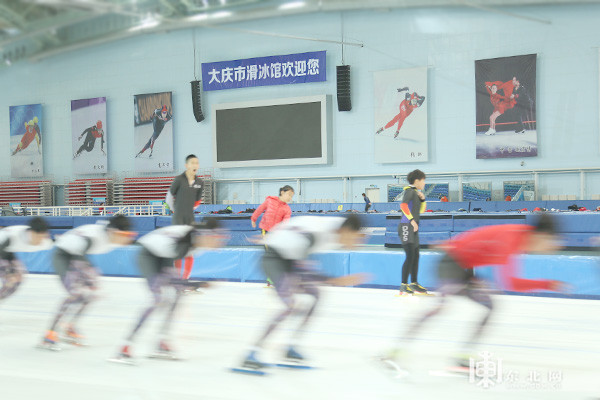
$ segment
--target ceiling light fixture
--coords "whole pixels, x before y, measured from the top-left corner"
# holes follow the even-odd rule
[[[295,1],[291,2],[285,3],[278,7],[279,10],[288,10],[300,8],[304,7],[306,4],[306,2],[304,1]]]
[[[142,19],[139,25],[129,28],[130,33],[131,32],[148,29],[158,26],[160,24],[160,20],[154,15],[150,14],[143,19]]]
[[[233,13],[229,11],[220,11],[222,12],[217,12],[210,15],[210,18],[213,19],[218,19],[225,18],[229,17],[233,15]]]

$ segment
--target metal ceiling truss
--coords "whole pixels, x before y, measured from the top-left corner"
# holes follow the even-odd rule
[[[548,20],[532,15],[523,15],[518,12],[518,6],[600,3],[600,0],[385,0],[163,0],[3,0],[0,4],[0,48],[1,68],[23,60],[35,61],[62,53],[145,33],[166,31],[196,27],[214,27],[227,23],[313,12],[337,12],[346,10],[373,9],[387,10],[397,8],[420,7],[466,7],[523,19],[535,23],[551,24]],[[153,21],[146,30],[142,24]]]

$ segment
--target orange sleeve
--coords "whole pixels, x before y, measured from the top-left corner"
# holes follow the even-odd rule
[[[260,216],[265,210],[267,206],[267,202],[265,201],[258,207],[252,215],[251,217],[251,221],[256,222],[257,220]]]
[[[400,206],[401,210],[409,220],[412,220],[413,218],[412,214],[409,207],[407,203],[401,203],[401,205]]]

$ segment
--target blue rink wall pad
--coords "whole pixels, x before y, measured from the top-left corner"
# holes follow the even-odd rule
[[[600,256],[542,255],[525,255],[520,258],[522,276],[531,279],[549,279],[563,281],[572,287],[571,295],[577,297],[600,298]],[[325,274],[332,276],[339,276],[351,273],[365,272],[371,274],[371,279],[365,286],[386,288],[397,287],[401,284],[401,270],[405,257],[403,251],[332,251],[315,256]],[[265,279],[260,267],[260,261],[263,251],[255,248],[217,249],[196,254],[192,278],[201,280],[260,281]],[[136,261],[139,246],[128,246],[103,255],[95,255],[88,257],[105,275],[133,277],[139,276]],[[419,265],[419,280],[422,285],[435,289],[439,283],[436,277],[436,264],[440,257],[439,253],[422,250]],[[25,263],[30,273],[54,273],[51,265],[52,249],[35,253],[18,253],[19,258]],[[485,279],[496,281],[495,276],[496,267],[476,268],[476,274]]]

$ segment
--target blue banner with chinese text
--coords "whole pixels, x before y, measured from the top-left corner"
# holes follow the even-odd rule
[[[209,91],[247,87],[319,82],[326,81],[326,51],[312,52],[236,60],[207,63],[202,63],[202,69],[203,91]]]

